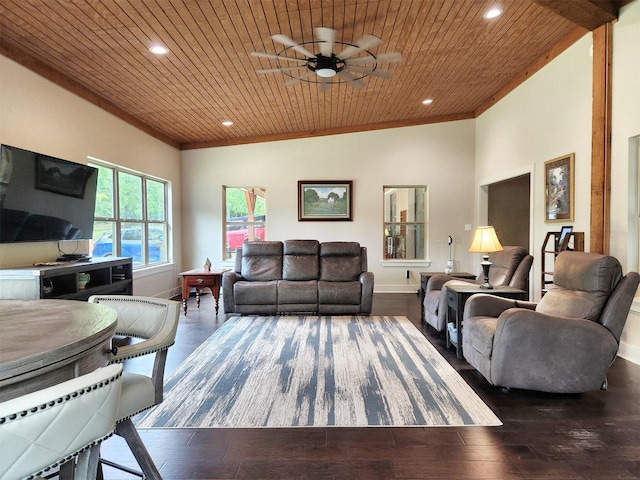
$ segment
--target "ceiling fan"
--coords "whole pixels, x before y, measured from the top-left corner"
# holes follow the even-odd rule
[[[319,27],[314,30],[316,39],[312,41],[297,43],[285,35],[279,33],[270,38],[286,47],[276,54],[257,52],[251,52],[253,56],[277,60],[277,68],[256,70],[257,73],[272,73],[281,72],[291,78],[284,85],[291,86],[303,81],[311,83],[318,83],[321,91],[326,91],[334,83],[346,83],[355,88],[361,88],[365,85],[362,79],[368,76],[374,76],[386,79],[391,78],[392,72],[377,69],[380,63],[393,63],[401,61],[401,54],[397,52],[385,53],[375,55],[369,50],[382,43],[382,39],[373,35],[366,35],[353,44],[335,40],[337,31],[324,27]],[[344,46],[338,54],[333,51],[335,46]],[[306,47],[319,49],[319,53],[313,53]],[[295,53],[302,54],[304,58],[297,57]],[[280,64],[288,62],[286,66]],[[294,62],[298,65],[289,65]]]

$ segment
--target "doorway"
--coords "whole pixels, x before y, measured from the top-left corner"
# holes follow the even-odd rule
[[[487,215],[488,225],[493,225],[501,245],[518,246],[523,246],[531,253],[530,240],[530,173],[487,185],[487,204],[488,208]]]

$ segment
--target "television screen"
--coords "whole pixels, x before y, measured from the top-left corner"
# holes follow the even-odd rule
[[[98,172],[96,168],[3,144],[0,148],[0,243],[67,240],[83,240],[92,238]]]

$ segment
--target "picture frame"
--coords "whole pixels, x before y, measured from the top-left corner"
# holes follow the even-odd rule
[[[62,195],[83,199],[84,197],[87,180],[90,173],[85,166],[43,155],[37,154],[36,156],[35,189],[48,191]]]
[[[572,153],[545,162],[544,166],[545,178],[545,222],[570,222],[574,221],[574,154]]]
[[[352,196],[353,194],[352,181],[342,180],[302,180],[298,182],[298,221],[352,221]]]
[[[568,246],[571,237],[571,233],[573,228],[572,226],[562,226],[560,232],[556,249],[558,252],[566,250]]]

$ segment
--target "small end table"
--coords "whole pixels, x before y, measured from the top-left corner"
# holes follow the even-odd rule
[[[195,269],[180,273],[182,281],[182,303],[185,316],[187,312],[187,301],[192,288],[196,288],[196,297],[197,307],[200,308],[200,292],[205,288],[209,288],[214,298],[214,302],[216,317],[220,308],[218,303],[221,280],[223,273],[229,269],[209,270]]]
[[[519,300],[527,300],[528,296],[527,292],[510,286],[496,286],[492,289],[484,289],[476,284],[470,284],[466,285],[446,285],[447,291],[447,302],[448,306],[447,313],[447,323],[455,323],[457,333],[456,350],[456,354],[458,358],[462,358],[462,323],[465,303],[472,295],[482,293]],[[446,329],[446,343],[448,349],[453,342],[450,338],[448,324]],[[454,319],[450,316],[453,311]]]

